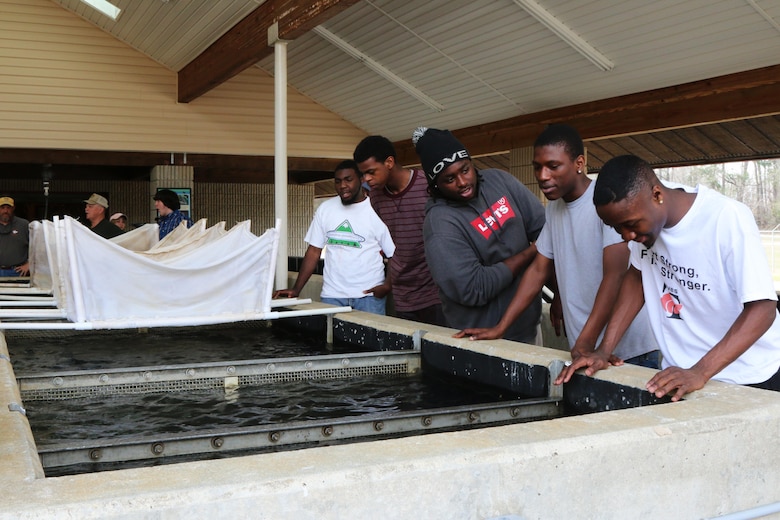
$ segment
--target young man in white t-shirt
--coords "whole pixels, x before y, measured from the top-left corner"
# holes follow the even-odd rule
[[[297,297],[315,270],[324,248],[325,253],[321,302],[339,306],[350,306],[354,309],[377,314],[385,314],[386,296],[391,289],[385,278],[384,257],[391,258],[396,250],[387,227],[376,214],[362,185],[362,175],[355,161],[347,160],[337,166],[335,172],[335,186],[338,196],[324,202],[317,210],[305,238],[308,246],[293,288],[275,291],[273,297]]]
[[[503,336],[506,329],[539,293],[542,287],[555,273],[563,315],[563,323],[573,359],[592,354],[606,325],[622,279],[627,270],[629,250],[619,235],[600,220],[593,205],[593,184],[585,172],[584,144],[578,132],[568,125],[557,124],[548,126],[534,142],[533,169],[540,188],[549,202],[546,208],[546,221],[536,242],[537,254],[524,274],[512,301],[497,325],[489,329],[468,328],[455,335],[474,339],[495,339]],[[659,368],[657,344],[652,339],[646,314],[642,311],[622,339],[610,362],[617,365],[627,362],[652,368]],[[556,313],[550,312],[556,332],[561,328]]]
[[[705,187],[669,187],[659,181],[649,164],[635,156],[627,155],[614,158],[603,165],[595,186],[594,201],[599,217],[630,242],[632,266],[623,281],[613,314],[598,351],[603,356],[575,361],[560,374],[566,382],[578,368],[586,367],[587,375],[607,366],[606,359],[640,307],[646,305],[653,331],[663,355],[663,369],[648,381],[647,390],[659,397],[670,395],[675,402],[687,393],[700,389],[711,379],[780,391],[780,323],[773,280],[755,221],[748,207]]]

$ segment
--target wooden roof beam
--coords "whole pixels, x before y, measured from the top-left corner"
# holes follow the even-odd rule
[[[491,123],[469,127],[452,131],[473,155],[484,155],[532,145],[537,136],[550,123],[565,123],[574,126],[585,140],[612,137],[747,118],[771,115],[780,113],[780,65],[776,65],[684,84],[519,116]],[[419,159],[410,140],[395,142],[398,159],[402,164],[418,164]]]
[[[278,22],[278,34],[280,39],[293,40],[351,6],[359,0],[266,0],[178,73],[178,101],[183,104],[192,101],[253,65],[273,52],[273,48],[268,45],[268,30],[273,24]]]

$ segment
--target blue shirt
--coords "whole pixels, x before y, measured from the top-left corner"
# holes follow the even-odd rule
[[[158,220],[159,230],[159,239],[163,239],[168,234],[176,228],[182,221],[186,221],[188,228],[192,226],[192,221],[178,210],[174,210],[173,212],[165,216],[161,216]]]

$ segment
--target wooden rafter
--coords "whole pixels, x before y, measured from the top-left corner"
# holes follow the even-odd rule
[[[178,101],[182,103],[190,102],[253,65],[273,52],[273,48],[268,45],[268,29],[278,22],[278,35],[280,39],[291,40],[296,38],[341,12],[359,0],[267,0],[231,29],[178,73]]]
[[[605,138],[776,114],[780,113],[780,64],[759,69],[648,91],[534,113],[452,131],[473,155],[490,154],[530,145],[547,124],[566,123],[576,127],[584,139]],[[419,162],[410,139],[395,143],[398,160],[404,164],[414,164]]]

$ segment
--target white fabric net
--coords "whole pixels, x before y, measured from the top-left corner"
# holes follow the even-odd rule
[[[118,328],[207,324],[263,318],[270,310],[278,242],[278,229],[270,229],[259,237],[250,232],[250,221],[242,222],[226,232],[224,222],[208,229],[203,219],[188,229],[182,225],[161,241],[157,241],[157,225],[147,225],[110,240],[104,239],[69,217],[36,223],[31,226],[31,285],[51,292],[71,322],[90,322],[94,328]]]

